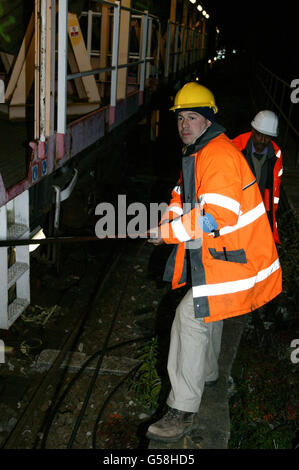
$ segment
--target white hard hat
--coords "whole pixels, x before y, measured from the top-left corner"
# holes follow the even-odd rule
[[[277,136],[278,134],[278,118],[275,113],[269,110],[264,110],[262,111],[261,111],[256,115],[251,123],[252,127],[258,131],[264,134],[272,136]]]

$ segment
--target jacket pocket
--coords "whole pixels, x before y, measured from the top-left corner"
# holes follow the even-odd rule
[[[227,251],[224,247],[224,251],[217,251],[217,250],[213,248],[209,248],[209,251],[211,255],[214,259],[244,264],[248,263],[247,262],[246,254],[244,250],[244,249],[235,250],[231,251]]]

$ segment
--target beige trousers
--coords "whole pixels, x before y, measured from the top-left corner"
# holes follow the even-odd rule
[[[218,365],[218,358],[220,353],[223,321],[218,321],[209,323],[205,323],[203,319],[199,318],[195,318],[193,304],[192,289],[190,289],[177,307],[176,314],[172,325],[168,361],[168,372],[171,384],[171,390],[167,400],[168,406],[182,411],[193,412],[197,412],[199,408],[204,387],[206,381],[216,380],[219,374]]]

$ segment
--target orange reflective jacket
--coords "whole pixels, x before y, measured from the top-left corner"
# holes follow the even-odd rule
[[[204,317],[205,322],[215,321],[247,313],[256,309],[276,297],[282,291],[282,276],[280,264],[265,208],[256,180],[245,159],[223,132],[222,127],[215,122],[194,145],[190,146],[182,161],[182,172],[178,185],[174,188],[168,209],[162,217],[161,226],[162,237],[166,243],[175,244],[166,266],[164,279],[171,281],[173,290],[187,283],[188,256],[191,275],[195,314],[196,317]],[[209,233],[204,233],[199,229],[198,218],[204,212],[213,216],[218,225],[217,230]]]
[[[275,242],[280,244],[277,228],[276,213],[278,207],[280,194],[281,178],[283,173],[282,154],[280,149],[274,141],[271,141],[270,145],[273,155],[273,164],[271,161],[268,168],[272,172],[267,179],[267,184],[263,195],[262,195],[267,213],[272,229]],[[249,150],[251,132],[248,132],[238,136],[232,140],[233,143],[244,155],[253,171],[253,167],[251,157],[251,146]]]

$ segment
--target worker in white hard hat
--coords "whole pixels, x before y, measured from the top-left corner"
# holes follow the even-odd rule
[[[256,114],[251,123],[251,132],[244,133],[239,135],[232,140],[234,144],[244,155],[252,171],[256,177],[267,212],[275,242],[280,243],[277,229],[276,214],[278,206],[280,194],[281,177],[283,172],[282,158],[282,154],[281,150],[272,138],[278,136],[278,118],[274,112],[269,110],[262,110]]]

